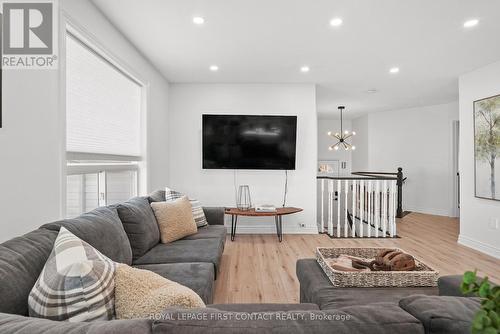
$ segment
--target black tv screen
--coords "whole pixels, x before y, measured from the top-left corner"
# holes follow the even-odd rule
[[[245,169],[290,170],[295,169],[296,151],[296,138],[297,116],[264,116],[242,115],[202,115],[202,157],[204,169]]]

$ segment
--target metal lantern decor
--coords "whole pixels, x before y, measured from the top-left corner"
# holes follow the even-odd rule
[[[248,185],[240,185],[239,187],[237,199],[237,208],[241,210],[250,210],[252,206],[249,187]]]

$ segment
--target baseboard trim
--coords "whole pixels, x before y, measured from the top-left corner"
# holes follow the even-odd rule
[[[471,238],[459,234],[458,243],[462,245],[476,250],[496,258],[500,260],[500,248],[498,248]]]
[[[243,226],[238,225],[237,227],[236,234],[276,234],[276,228],[273,226],[249,226],[241,225]],[[283,223],[283,234],[318,234],[317,227],[305,226],[307,227],[288,227]],[[226,225],[227,233],[230,233],[231,225]]]
[[[421,208],[409,207],[405,207],[404,209],[412,212],[425,214],[441,216],[450,217],[452,216],[452,213],[448,210],[439,209],[431,208]]]

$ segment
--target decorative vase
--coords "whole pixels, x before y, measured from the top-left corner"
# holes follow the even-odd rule
[[[252,206],[249,187],[248,185],[240,185],[239,187],[237,201],[237,208],[241,210],[249,210],[253,207]]]

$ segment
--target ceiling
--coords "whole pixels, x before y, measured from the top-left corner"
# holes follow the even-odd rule
[[[346,117],[352,118],[366,113],[450,102],[458,98],[458,75],[500,59],[500,0],[232,0],[94,0],[95,4],[162,73],[172,83],[317,83],[317,107],[320,117],[337,117],[336,108],[339,104],[347,105]],[[481,20],[477,26],[467,29],[462,25],[471,17]],[[341,17],[344,23],[339,27],[330,27],[329,20],[335,17]],[[192,20],[196,15],[205,18],[204,25],[195,25]],[[400,67],[400,72],[395,74],[388,73],[391,67]],[[299,69],[305,65],[310,66],[310,72],[302,73]],[[210,65],[218,65],[219,69],[216,73],[209,70]],[[376,93],[366,92],[375,88]]]

